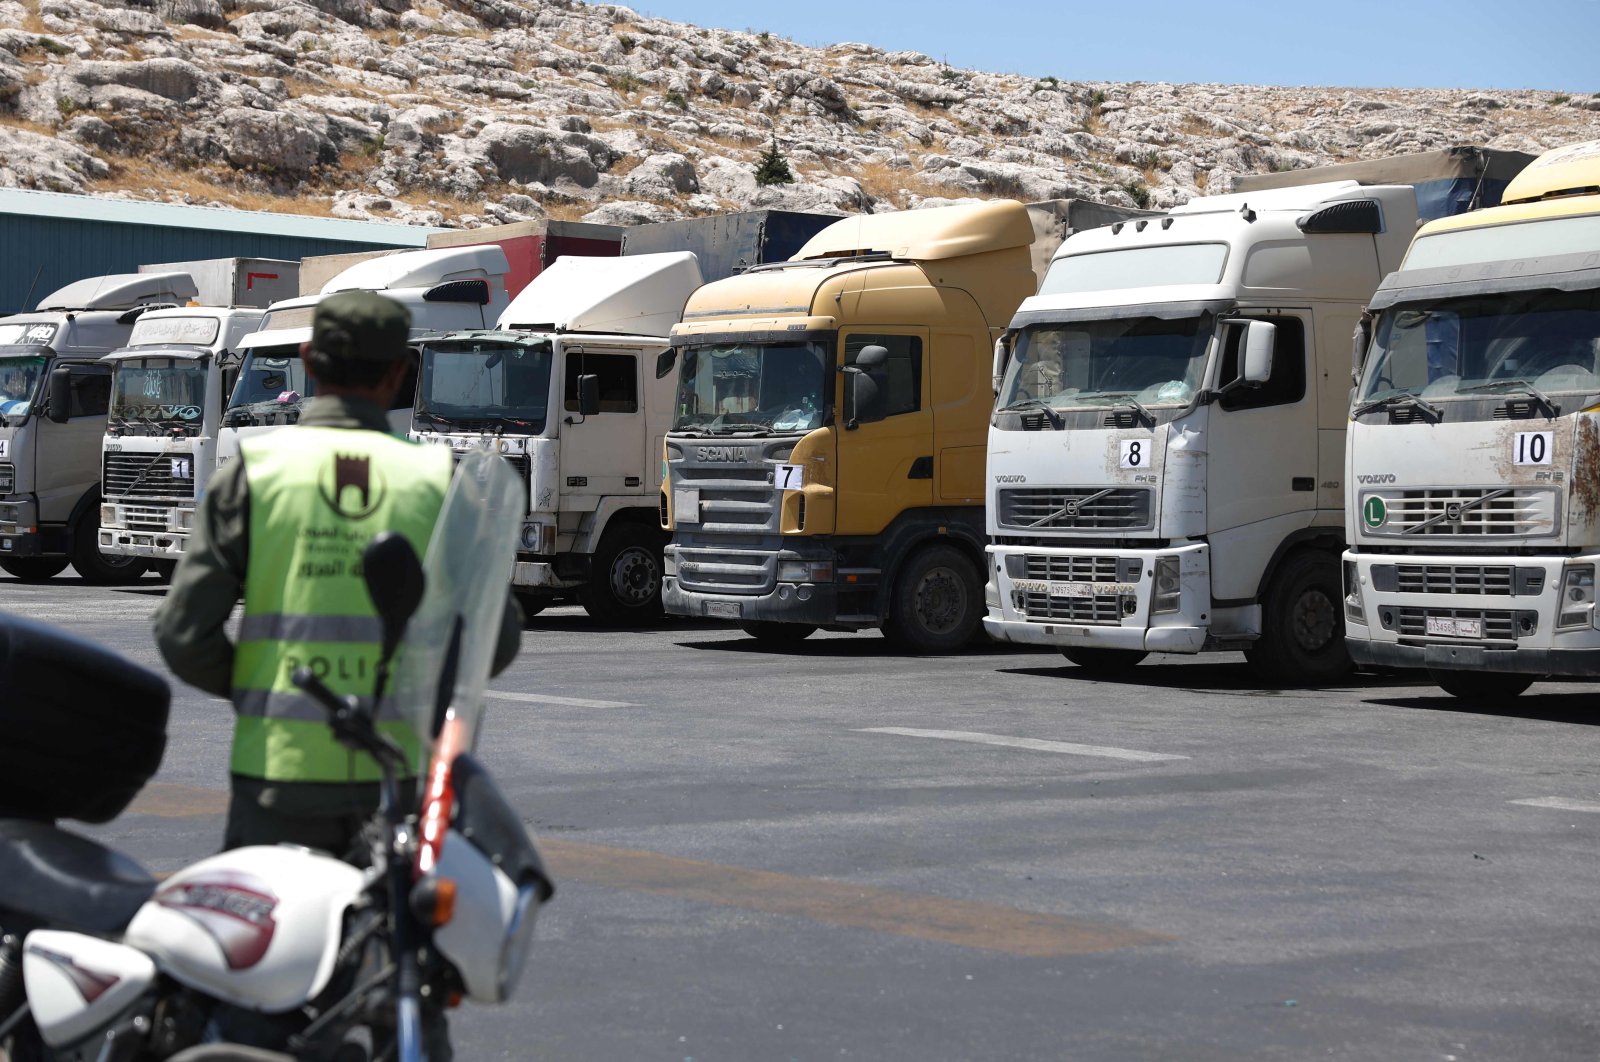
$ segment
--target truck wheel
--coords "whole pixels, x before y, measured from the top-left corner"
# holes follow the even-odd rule
[[[946,545],[934,545],[918,552],[906,562],[896,580],[884,629],[885,636],[900,649],[920,654],[953,652],[962,648],[971,640],[984,615],[983,586],[973,562],[959,549]]]
[[[1321,685],[1335,681],[1349,673],[1352,666],[1345,647],[1340,568],[1336,558],[1313,552],[1301,552],[1288,557],[1272,580],[1263,604],[1262,636],[1244,653],[1249,664],[1263,679],[1278,684]]]
[[[1101,675],[1112,675],[1125,673],[1145,659],[1148,653],[1141,650],[1068,647],[1060,650],[1067,660],[1092,674]]]
[[[762,645],[775,648],[794,645],[806,639],[818,629],[815,625],[769,621],[741,621],[739,625],[742,631]]]
[[[70,558],[72,565],[87,583],[95,585],[123,585],[137,581],[146,572],[146,561],[141,557],[105,555],[98,547],[98,528],[92,516],[98,513],[98,507],[94,507],[82,516],[74,530]]]
[[[578,590],[579,601],[590,617],[606,625],[641,626],[656,624],[664,615],[662,601],[663,537],[661,533],[638,524],[620,523],[606,531],[593,558],[590,581]]]
[[[21,557],[0,560],[0,569],[21,581],[30,583],[47,581],[62,572],[67,566],[68,562],[66,558],[46,557]]]
[[[548,595],[522,592],[516,592],[516,597],[525,619],[534,617],[550,606],[552,600]]]
[[[155,573],[160,581],[164,583],[170,583],[177,566],[177,561],[150,561],[149,566],[151,571]]]
[[[1445,692],[1469,704],[1488,706],[1515,698],[1529,688],[1535,680],[1535,676],[1525,674],[1468,670],[1428,669],[1429,678]]]

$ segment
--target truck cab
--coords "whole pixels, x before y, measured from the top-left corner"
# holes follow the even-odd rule
[[[89,582],[113,583],[136,580],[147,568],[139,558],[102,555],[98,535],[101,494],[100,444],[106,430],[113,366],[104,356],[126,344],[136,321],[151,308],[184,303],[198,293],[192,278],[184,272],[109,275],[77,281],[43,299],[37,311],[0,319],[0,568],[19,579],[44,580],[62,572],[69,563]]]
[[[1344,182],[1196,199],[1161,216],[1077,233],[1063,242],[1036,296],[1023,303],[994,355],[998,397],[987,444],[988,632],[998,640],[1057,647],[1078,666],[1105,673],[1133,666],[1148,653],[1243,649],[1254,668],[1274,682],[1325,681],[1348,669],[1338,609],[1347,346],[1365,300],[1402,254],[1417,217],[1410,186],[1366,186]]]
[[[411,311],[413,337],[437,331],[486,328],[496,322],[508,303],[504,281],[509,267],[504,250],[496,244],[405,252],[362,260],[327,281],[318,294],[284,300],[270,305],[258,331],[241,340],[245,353],[223,416],[216,461],[220,464],[237,455],[240,437],[297,422],[305,400],[313,395],[315,389],[300,359],[300,348],[311,339],[314,310],[323,297],[342,291],[369,290],[390,297]],[[402,435],[410,428],[414,386],[405,386],[389,416],[391,429]]]
[[[512,586],[530,615],[562,597],[575,596],[591,616],[605,624],[643,625],[660,619],[664,543],[656,502],[662,443],[672,415],[673,381],[656,374],[657,358],[667,350],[669,332],[702,280],[695,254],[676,252],[616,258],[563,257],[545,269],[510,303],[494,331],[453,331],[422,338],[412,438],[462,451],[486,445],[506,456],[527,484],[529,501]]]
[[[672,334],[678,380],[674,420],[666,441],[661,514],[673,540],[667,548],[664,599],[669,614],[734,619],[751,636],[777,644],[803,638],[817,629],[856,630],[881,627],[897,645],[916,652],[954,651],[975,636],[981,619],[984,433],[992,400],[987,351],[1035,282],[1030,253],[1035,231],[1024,206],[1009,200],[973,205],[842,219],[813,236],[790,261],[760,266],[698,290]]]

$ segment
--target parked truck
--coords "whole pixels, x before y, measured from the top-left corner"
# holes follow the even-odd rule
[[[542,272],[504,311],[497,331],[457,331],[422,339],[413,438],[462,450],[487,444],[502,453],[528,485],[529,509],[523,528],[512,582],[527,612],[536,613],[560,596],[573,595],[592,617],[609,624],[643,625],[661,618],[662,532],[656,504],[663,439],[671,420],[674,381],[657,375],[655,365],[701,276],[693,253],[679,252],[616,258],[565,257]]]
[[[974,636],[982,615],[983,473],[985,430],[992,399],[988,350],[1034,282],[1030,251],[1035,231],[1021,203],[997,202],[843,219],[816,234],[790,261],[763,265],[698,290],[671,336],[679,376],[674,420],[667,439],[661,518],[674,537],[665,554],[665,605],[670,614],[732,618],[755,638],[779,643],[803,638],[817,629],[878,628],[913,652],[954,650]]]
[[[1524,152],[1462,145],[1436,150],[1299,169],[1243,175],[1234,179],[1231,192],[1246,193],[1347,180],[1363,184],[1409,184],[1415,191],[1419,220],[1428,221],[1499,204],[1509,182],[1536,157]]]
[[[1500,207],[1431,222],[1419,231],[1400,269],[1387,278],[1372,299],[1356,345],[1357,388],[1349,412],[1346,484],[1349,549],[1344,556],[1344,613],[1351,655],[1359,664],[1426,669],[1440,687],[1459,698],[1496,700],[1518,695],[1540,676],[1600,676],[1600,614],[1594,607],[1600,542],[1600,140],[1550,151],[1525,168],[1505,190]]]
[[[1348,669],[1338,605],[1344,529],[1342,479],[1348,342],[1365,302],[1404,252],[1417,216],[1410,186],[1364,186],[1348,181],[1196,199],[1161,216],[1075,234],[1061,245],[1037,295],[1024,302],[994,353],[997,404],[988,441],[988,632],[999,641],[1055,646],[1082,668],[1106,673],[1132,666],[1149,653],[1241,648],[1255,669],[1276,681],[1325,681]]]
[[[815,235],[840,219],[838,215],[795,211],[763,209],[646,224],[625,229],[622,238],[622,255],[627,256],[687,251],[695,254],[706,283],[725,279],[759,265],[786,260]]]
[[[106,275],[75,282],[43,299],[37,311],[0,319],[0,568],[19,579],[44,580],[59,574],[70,563],[88,582],[113,583],[134,580],[146,572],[145,562],[135,557],[104,556],[99,550],[100,456],[111,392],[112,365],[103,356],[126,343],[137,319],[151,307],[186,302],[198,292],[187,272]]]
[[[300,357],[300,347],[310,339],[313,314],[320,299],[339,291],[374,290],[404,305],[412,315],[412,334],[491,326],[508,305],[504,279],[509,267],[503,249],[493,245],[414,251],[361,259],[326,282],[319,293],[272,303],[258,331],[240,340],[245,355],[223,415],[217,455],[219,465],[237,455],[240,437],[297,422],[305,400],[315,392]],[[410,430],[415,381],[404,385],[389,416],[391,427],[400,434]]]

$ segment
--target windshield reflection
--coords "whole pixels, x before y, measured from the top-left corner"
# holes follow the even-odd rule
[[[0,415],[12,421],[26,419],[37,396],[47,359],[41,356],[0,358]]]
[[[420,377],[416,413],[420,425],[447,428],[508,427],[531,433],[543,432],[548,413],[553,346],[549,340],[521,343],[498,341],[464,340],[426,344],[422,349]]]
[[[1145,407],[1186,405],[1193,400],[1203,381],[1211,331],[1208,316],[1169,320],[1147,317],[1039,325],[1027,328],[1018,335],[998,401],[999,409],[1025,404],[1065,409],[1106,407],[1133,401]]]
[[[724,434],[811,430],[823,424],[826,407],[825,387],[829,379],[830,350],[822,344],[807,342],[763,344],[747,343],[709,346],[684,350],[678,388],[674,430]]]
[[[1414,395],[1427,399],[1521,393],[1600,393],[1600,292],[1544,292],[1497,294],[1442,301],[1430,305],[1393,307],[1383,313],[1376,327],[1358,404]]]
[[[127,429],[143,424],[158,428],[179,427],[198,430],[202,416],[207,375],[207,366],[197,360],[165,358],[125,359],[115,367],[109,415],[118,426]]]
[[[241,366],[239,377],[228,403],[224,422],[231,424],[263,423],[279,414],[298,413],[304,399],[314,393],[314,387],[299,356],[298,343],[247,350]]]

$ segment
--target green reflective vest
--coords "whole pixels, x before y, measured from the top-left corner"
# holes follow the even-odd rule
[[[381,641],[380,625],[362,577],[361,552],[381,530],[398,530],[423,556],[443,502],[452,469],[450,452],[444,447],[424,447],[375,431],[294,426],[243,441],[240,451],[249,498],[249,541],[244,603],[232,681],[237,720],[231,762],[233,774],[274,781],[332,782],[377,780],[381,774],[371,756],[349,752],[334,739],[323,708],[291,684],[295,669],[307,666],[336,693],[371,696]],[[379,726],[406,749],[414,766],[418,758],[418,739],[410,728],[391,716]]]

